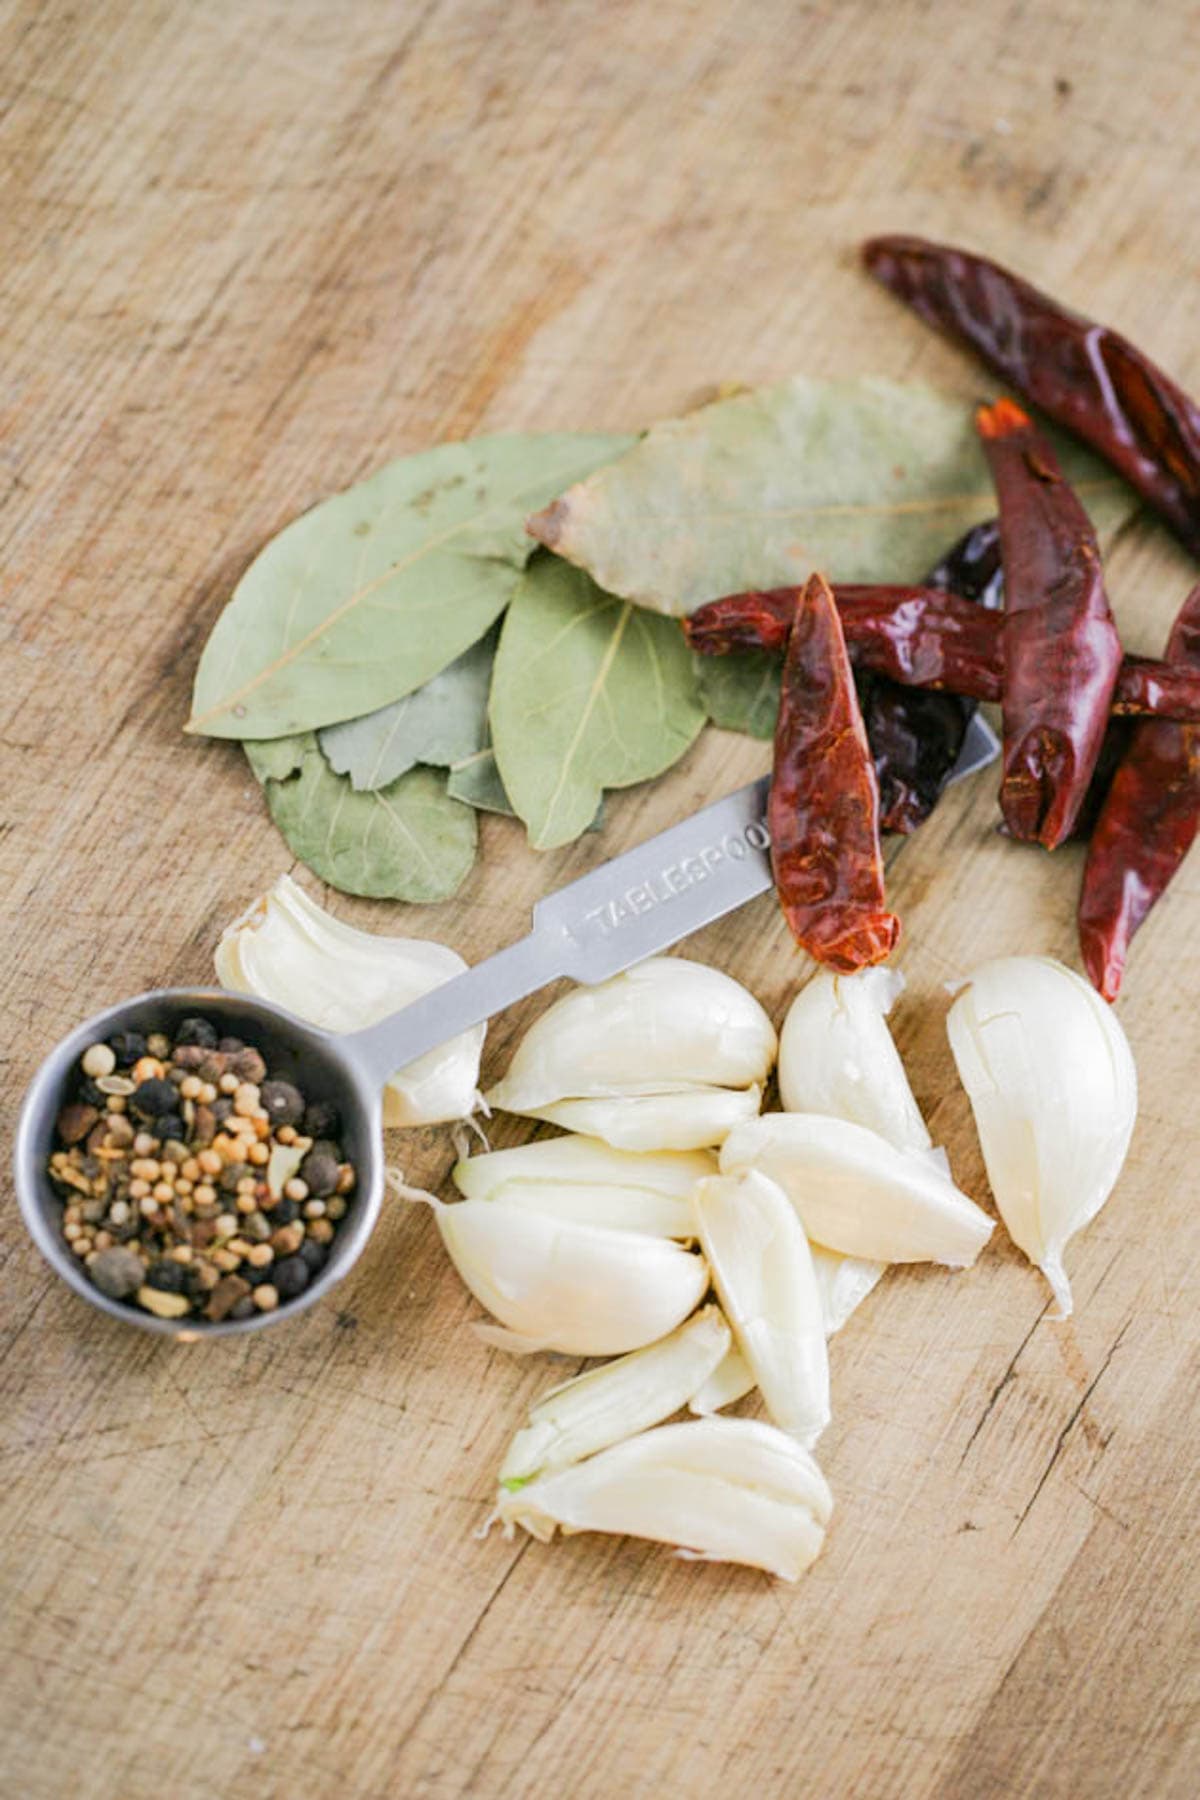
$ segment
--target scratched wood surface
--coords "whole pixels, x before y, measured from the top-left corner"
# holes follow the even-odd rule
[[[144,985],[208,978],[218,929],[288,863],[236,748],[181,737],[197,650],[248,557],[292,515],[395,453],[482,429],[631,427],[687,406],[717,381],[876,370],[980,391],[984,378],[857,274],[852,247],[868,231],[901,227],[973,241],[1146,342],[1182,380],[1199,387],[1198,13],[1188,4],[798,4],[777,0],[327,6],[323,0],[27,0],[4,23],[0,532],[4,1125],[41,1053],[76,1017]],[[337,1299],[256,1340],[178,1348],[103,1321],[55,1283],[3,1199],[3,1628],[0,1790],[21,1800],[481,1796],[1181,1796],[1196,1791],[1200,1590],[1196,1504],[1200,864],[1191,864],[1138,942],[1122,1013],[1142,1071],[1142,1116],[1118,1193],[1069,1255],[1078,1313],[1050,1325],[1043,1286],[1000,1234],[972,1273],[892,1275],[835,1342],[835,1420],[821,1451],[839,1506],[822,1562],[794,1589],[747,1571],[686,1566],[648,1545],[581,1538],[555,1548],[475,1538],[505,1440],[550,1372],[484,1350],[424,1210],[392,1212]],[[989,951],[1039,949],[1072,959],[1077,852],[1046,858],[1001,842],[988,780],[955,795],[891,864],[910,984],[896,1027],[918,1094],[964,1185],[984,1197],[982,1163],[943,1040],[944,981]],[[535,895],[764,767],[763,748],[711,731],[669,779],[615,799],[603,837],[538,858],[510,821],[485,820],[481,862],[455,902],[427,912],[334,899],[342,917],[445,939],[474,960],[519,933]],[[1114,598],[1131,648],[1156,649],[1190,572],[1153,530],[1133,528],[1113,565]],[[782,1012],[799,970],[767,898],[693,943]],[[442,1132],[395,1144],[414,1181],[441,1182],[453,1154]],[[534,1002],[495,1024],[484,1073],[497,1072]]]

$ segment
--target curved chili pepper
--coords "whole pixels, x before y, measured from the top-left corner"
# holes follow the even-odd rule
[[[1011,835],[1053,849],[1069,836],[1095,767],[1122,658],[1122,649],[1103,584],[1099,550],[1093,526],[1044,439],[1018,405],[1004,398],[977,412],[977,423],[997,490],[1005,583],[1004,642],[1004,760],[999,803]]]
[[[1071,312],[1002,266],[960,249],[906,236],[884,236],[866,242],[861,253],[870,272],[928,322],[973,347],[1009,385],[1103,455],[1168,522],[1188,548],[1200,555],[1200,409],[1169,377],[1122,335]]]
[[[833,594],[823,578],[814,574],[801,592],[785,653],[768,814],[772,863],[781,904],[795,940],[818,960],[844,973],[884,960],[899,937],[899,919],[885,910],[876,777]]]
[[[909,834],[928,818],[953,774],[976,706],[975,700],[952,691],[935,692],[898,684],[885,676],[860,673],[856,674],[859,697],[879,785],[881,830]],[[992,520],[971,529],[942,557],[925,578],[925,586],[989,607],[1002,606],[1003,592],[998,521]]]
[[[1004,617],[932,587],[846,585],[832,588],[852,662],[857,669],[880,673],[898,684],[953,693],[984,701],[1000,701],[1004,690]],[[743,649],[782,650],[796,610],[800,589],[790,588],[725,597],[704,605],[683,622],[688,641],[698,653],[720,655]],[[1117,717],[1147,715],[1186,722],[1200,720],[1200,669],[1130,654],[1123,656],[1110,708]]]
[[[1086,860],[1078,916],[1082,956],[1089,978],[1106,1000],[1113,1001],[1119,991],[1130,941],[1179,868],[1200,827],[1200,726],[1147,720],[1137,724],[1113,779],[1092,836]],[[1200,584],[1189,595],[1173,627],[1167,647],[1167,660],[1200,669]]]

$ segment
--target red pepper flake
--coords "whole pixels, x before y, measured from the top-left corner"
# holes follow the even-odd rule
[[[998,494],[1005,591],[1004,636],[1004,763],[999,802],[1011,835],[1052,849],[1069,837],[1095,768],[1122,659],[1121,645],[1104,590],[1098,542],[1089,518],[1064,476],[1050,447],[1020,407],[1008,399],[979,409],[977,422]]]
[[[1091,838],[1079,906],[1079,932],[1084,965],[1093,985],[1109,1002],[1117,998],[1130,941],[1176,873],[1200,827],[1200,726],[1155,720],[1140,721],[1117,768]],[[1200,668],[1200,584],[1189,595],[1173,627],[1167,647],[1168,661]]]
[[[783,910],[796,941],[819,961],[841,972],[851,972],[887,958],[899,938],[900,921],[885,909],[877,781],[836,605],[826,580],[814,574],[802,590],[787,640],[768,815],[775,878]]]
[[[1011,387],[1098,451],[1169,523],[1187,547],[1200,554],[1200,409],[1164,372],[1122,335],[1071,312],[1001,265],[954,247],[905,236],[883,236],[865,243],[862,254],[870,272],[929,323],[971,346]]]

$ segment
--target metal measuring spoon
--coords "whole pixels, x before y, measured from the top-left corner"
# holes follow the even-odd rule
[[[530,934],[366,1030],[342,1035],[321,1030],[266,1002],[218,989],[158,989],[111,1007],[78,1027],[44,1060],[25,1097],[16,1134],[15,1171],[18,1200],[29,1231],[48,1262],[76,1293],[108,1314],[149,1331],[186,1341],[256,1331],[309,1307],[345,1276],[362,1251],[378,1218],[385,1182],[381,1094],[387,1078],[431,1050],[561,976],[592,985],[626,970],[772,887],[765,810],[770,778],[764,777],[595,869],[536,904]],[[260,1051],[274,1079],[292,1081],[311,1101],[331,1101],[340,1113],[342,1151],[355,1166],[357,1182],[325,1263],[299,1297],[246,1320],[166,1320],[110,1298],[93,1285],[58,1229],[63,1205],[47,1174],[57,1117],[85,1049],[119,1031],[166,1032],[197,1013],[211,1020],[222,1035],[236,1035]],[[993,732],[977,717],[960,756],[956,780],[993,760],[999,746]]]

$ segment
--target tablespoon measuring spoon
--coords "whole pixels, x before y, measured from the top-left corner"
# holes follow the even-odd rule
[[[322,1030],[268,1002],[217,988],[157,989],[108,1008],[74,1029],[45,1059],[26,1093],[17,1128],[14,1163],[18,1201],[27,1227],[47,1261],[77,1294],[108,1314],[148,1331],[185,1341],[246,1333],[295,1314],[325,1295],[354,1266],[378,1218],[385,1186],[381,1096],[388,1078],[429,1051],[562,976],[590,985],[610,978],[739,907],[773,886],[765,814],[769,777],[763,777],[620,855],[536,903],[530,934],[364,1030],[340,1035]],[[112,1299],[96,1288],[60,1233],[62,1202],[47,1173],[56,1121],[85,1049],[122,1031],[172,1033],[185,1017],[208,1017],[221,1034],[239,1037],[259,1049],[274,1079],[295,1082],[310,1100],[330,1101],[340,1113],[342,1154],[354,1165],[357,1180],[325,1263],[302,1293],[280,1309],[237,1321],[168,1320]],[[973,771],[996,755],[995,735],[977,718],[979,728],[964,746],[956,777]]]

